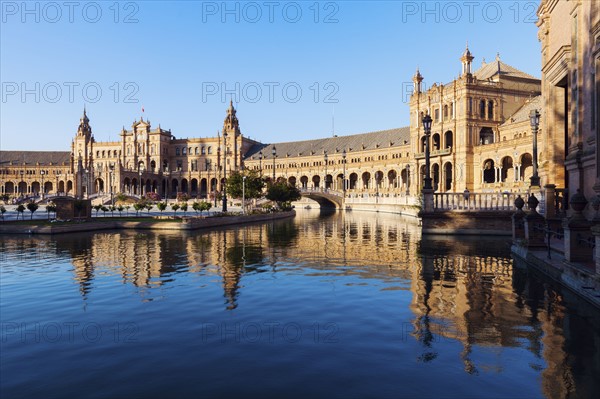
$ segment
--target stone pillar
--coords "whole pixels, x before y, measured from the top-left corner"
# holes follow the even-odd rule
[[[525,203],[525,202],[520,195],[515,199],[514,204],[517,210],[511,217],[512,221],[512,235],[513,243],[517,243],[525,238],[524,227],[524,223],[525,213],[522,209]]]
[[[595,268],[596,274],[600,274],[600,225],[594,225],[591,230],[595,240],[595,251],[594,255],[595,261]]]
[[[582,237],[590,233],[591,223],[584,217],[582,212],[587,204],[586,199],[579,189],[577,193],[570,198],[570,207],[573,212],[571,217],[563,221],[565,253],[565,259],[570,262],[584,262],[592,260],[592,248],[579,242]]]
[[[545,215],[546,219],[554,218],[556,216],[555,205],[555,193],[556,185],[552,184],[547,184],[544,186],[545,192],[545,199],[544,197],[545,205]]]
[[[524,218],[524,229],[526,244],[529,248],[536,247],[545,247],[546,245],[544,239],[545,237],[543,229],[545,222],[543,217],[536,210],[539,202],[535,195],[531,194],[527,202],[529,209],[529,211]]]
[[[434,193],[433,195],[434,191],[433,189],[424,189],[422,190],[423,200],[423,211],[429,213],[434,211],[434,198],[433,200]]]

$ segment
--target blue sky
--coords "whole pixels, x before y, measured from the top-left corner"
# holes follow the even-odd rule
[[[235,2],[189,1],[71,2],[27,2],[1,1],[2,19],[0,26],[0,76],[1,84],[0,149],[68,150],[85,103],[97,141],[116,140],[122,126],[128,127],[143,114],[155,126],[171,129],[176,137],[213,137],[221,127],[230,98],[236,103],[242,134],[266,143],[325,137],[332,134],[332,118],[335,114],[335,133],[341,135],[393,128],[408,125],[406,94],[418,65],[427,85],[450,81],[460,73],[460,56],[468,42],[478,69],[483,58],[490,61],[499,53],[503,61],[532,75],[540,77],[540,50],[535,23],[538,1],[381,1],[293,2],[281,1]]]

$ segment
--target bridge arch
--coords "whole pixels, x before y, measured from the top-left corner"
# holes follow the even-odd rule
[[[302,196],[313,200],[319,203],[321,208],[338,209],[343,209],[343,197],[335,192],[324,192],[316,189],[314,190],[302,190],[301,193]]]

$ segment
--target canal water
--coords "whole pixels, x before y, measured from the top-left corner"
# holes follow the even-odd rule
[[[415,223],[395,215],[367,213],[323,213],[301,210],[294,220],[193,233],[105,232],[47,237],[0,237],[0,316],[1,320],[0,393],[2,397],[60,398],[166,397],[384,397],[469,398],[600,397],[600,314],[568,292],[514,265],[506,238],[422,237]]]

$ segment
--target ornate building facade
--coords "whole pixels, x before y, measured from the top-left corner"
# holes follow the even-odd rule
[[[598,150],[600,130],[598,126],[600,114],[600,7],[597,2],[580,0],[572,1],[542,0],[538,12],[538,37],[542,45],[542,72],[543,112],[546,116],[541,122],[546,132],[546,141],[543,151],[554,161],[549,173],[559,181],[564,180],[572,196],[578,189],[589,200],[600,194],[600,154]],[[588,208],[589,216],[593,213],[593,209]]]
[[[305,189],[334,190],[349,196],[366,195],[398,196],[419,194],[423,184],[426,140],[430,141],[432,185],[437,192],[524,192],[528,190],[535,160],[529,114],[533,109],[541,113],[537,156],[541,186],[552,184],[559,188],[581,189],[588,199],[600,192],[600,170],[597,147],[598,126],[598,83],[600,43],[598,8],[594,2],[543,0],[538,11],[539,37],[542,43],[542,80],[538,79],[503,62],[498,55],[491,63],[483,61],[476,71],[473,66],[474,54],[467,48],[459,59],[462,67],[460,76],[446,84],[434,84],[426,90],[423,86],[423,77],[418,70],[413,78],[414,86],[410,101],[410,124],[406,127],[376,132],[295,142],[263,144],[242,136],[234,105],[230,103],[222,128],[216,136],[203,138],[176,138],[169,129],[153,128],[149,120],[136,120],[128,131],[123,126],[118,142],[96,142],[85,110],[69,152],[32,152],[0,151],[0,193],[12,196],[64,193],[75,195],[122,192],[137,195],[152,191],[169,198],[185,192],[193,197],[206,198],[222,190],[224,175],[244,168],[257,170],[267,179],[284,179]],[[424,135],[421,119],[425,113],[434,119],[430,139]]]

